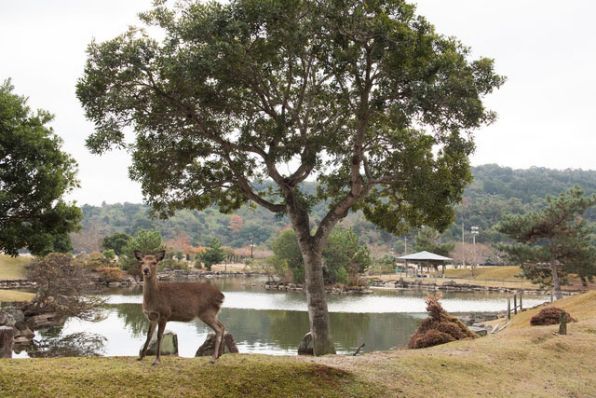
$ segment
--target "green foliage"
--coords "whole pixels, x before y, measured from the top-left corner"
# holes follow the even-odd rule
[[[163,260],[159,263],[159,267],[158,269],[159,271],[168,270],[188,270],[189,268],[189,264],[185,261],[180,260],[172,256],[171,258],[167,258]]]
[[[120,264],[122,269],[133,275],[139,275],[138,262],[135,258],[134,251],[137,250],[144,254],[154,253],[165,248],[162,238],[159,232],[154,230],[141,230],[134,235],[122,249],[122,255],[120,258]]]
[[[123,248],[127,245],[131,238],[131,236],[125,233],[114,233],[110,235],[103,238],[102,244],[102,248],[106,250],[112,250],[116,255],[120,256],[123,252]]]
[[[275,257],[273,260],[278,274],[284,276],[286,269],[290,270],[293,276],[293,281],[300,283],[304,282],[304,269],[303,258],[297,241],[295,232],[289,229],[280,233],[273,241],[271,246]]]
[[[115,259],[116,255],[115,251],[112,249],[107,249],[102,252],[103,257],[107,260],[110,261],[111,261]]]
[[[454,248],[454,243],[440,243],[440,236],[439,232],[429,227],[423,226],[418,232],[414,246],[415,251],[426,251],[440,255],[444,256],[448,256],[450,251]]]
[[[587,197],[580,188],[573,188],[555,198],[547,197],[547,204],[545,208],[519,216],[506,217],[499,226],[499,230],[512,238],[516,243],[501,246],[506,251],[512,260],[521,264],[525,277],[543,285],[551,285],[552,271],[554,266],[562,277],[569,273],[577,273],[584,281],[591,280],[596,273],[596,248],[591,236],[592,232],[584,217],[587,210],[596,205],[596,194]]]
[[[493,61],[483,58],[471,61],[468,49],[456,40],[439,35],[425,19],[414,14],[414,8],[403,1],[350,2],[264,1],[237,1],[226,4],[181,3],[175,11],[159,4],[140,18],[147,25],[158,25],[166,36],[158,41],[136,28],[106,42],[90,44],[84,76],[77,84],[77,95],[96,129],[86,143],[96,154],[124,144],[123,128],[134,127],[132,178],[140,182],[151,206],[165,215],[182,208],[204,209],[215,203],[224,211],[236,210],[249,199],[276,212],[284,212],[286,196],[303,211],[325,201],[330,215],[347,213],[344,206],[361,208],[368,219],[390,231],[400,231],[404,223],[432,225],[444,229],[453,217],[451,206],[460,200],[465,184],[471,180],[468,157],[474,146],[466,132],[493,120],[494,114],[484,108],[482,98],[505,81],[493,72]],[[312,196],[301,191],[299,183],[315,172],[319,177],[319,188]],[[301,160],[296,171],[284,175],[274,166],[293,158]],[[257,183],[270,178],[278,185],[274,189]]]
[[[323,254],[324,264],[324,279],[326,284],[341,283],[346,283],[358,274],[365,271],[371,264],[370,254],[366,245],[362,244],[352,230],[343,228],[336,228],[331,234]],[[294,281],[300,283],[304,282],[304,265],[295,232],[291,230],[285,230],[272,242],[272,247],[275,257],[273,261],[279,274],[283,276],[286,268],[292,272]]]
[[[54,117],[44,110],[33,111],[28,107],[26,98],[14,94],[9,79],[0,85],[0,250],[14,256],[20,248],[28,248],[33,254],[43,255],[53,251],[66,252],[71,250],[68,233],[77,230],[82,216],[80,209],[76,205],[65,203],[61,197],[79,185],[76,179],[76,163],[70,156],[61,150],[62,141],[48,125]]]
[[[212,265],[220,263],[225,259],[225,253],[219,240],[215,238],[211,242],[204,253],[200,256],[203,263],[208,270],[211,270]]]

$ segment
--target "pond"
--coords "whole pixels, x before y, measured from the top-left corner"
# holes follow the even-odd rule
[[[294,355],[301,339],[308,330],[308,318],[304,292],[292,292],[268,291],[263,288],[263,280],[252,278],[227,278],[211,280],[219,286],[226,296],[220,319],[236,340],[240,352],[279,355]],[[338,353],[352,353],[363,343],[367,344],[361,353],[406,346],[409,339],[421,320],[426,317],[424,299],[429,292],[413,290],[387,291],[377,291],[369,295],[328,295],[331,328],[332,334]],[[64,327],[42,332],[36,332],[36,340],[41,341],[80,332],[95,333],[105,337],[105,342],[99,353],[108,356],[136,356],[144,340],[147,324],[141,309],[142,289],[111,289],[104,292],[107,302],[96,321],[84,321],[72,318],[66,321]],[[448,312],[490,312],[507,310],[507,295],[484,292],[465,293],[445,292],[441,303]],[[189,323],[169,322],[166,329],[176,332],[178,336],[180,356],[192,358],[211,330],[199,320]],[[544,297],[524,297],[524,305],[529,307],[545,302]],[[25,357],[26,353],[22,352],[14,357]]]

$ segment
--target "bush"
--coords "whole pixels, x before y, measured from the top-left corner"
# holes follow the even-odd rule
[[[173,259],[168,259],[162,260],[159,264],[159,271],[168,270],[188,270],[189,268],[189,264],[184,261],[179,261],[172,258]]]
[[[26,315],[33,315],[54,312],[61,316],[73,316],[81,318],[91,318],[94,314],[94,308],[103,302],[99,299],[84,296],[83,288],[89,284],[90,279],[85,269],[68,254],[52,253],[44,257],[35,260],[27,267],[27,278],[37,283],[37,293],[35,299],[25,309]]]
[[[88,270],[95,271],[100,268],[110,266],[110,260],[104,256],[104,254],[97,252],[91,252],[93,253],[79,255],[75,259],[77,265],[83,268]]]
[[[535,326],[540,325],[551,325],[560,323],[561,314],[565,314],[568,322],[576,322],[576,319],[572,318],[570,314],[564,310],[557,307],[550,307],[542,309],[537,315],[532,317],[530,321],[531,325]]]
[[[116,267],[101,267],[96,270],[100,275],[100,280],[106,282],[118,282],[123,281],[126,275],[120,268]]]
[[[474,338],[477,336],[472,332],[460,321],[456,318],[451,316],[444,310],[439,302],[440,296],[429,296],[426,300],[427,305],[426,309],[430,316],[424,320],[412,336],[408,345],[409,348],[423,348],[446,343],[467,338]]]

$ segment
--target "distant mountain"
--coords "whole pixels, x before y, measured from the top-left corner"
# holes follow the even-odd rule
[[[167,220],[158,220],[151,218],[149,210],[145,205],[126,203],[98,206],[82,205],[84,217],[82,231],[72,236],[75,249],[88,251],[96,250],[102,237],[113,232],[135,233],[141,229],[158,229],[167,240],[187,235],[193,245],[205,245],[214,237],[219,238],[226,246],[239,247],[253,243],[258,245],[267,243],[281,229],[289,227],[287,218],[277,216],[258,206],[245,206],[233,214],[221,214],[214,207],[202,211],[188,210],[180,211]],[[466,189],[463,202],[456,208],[456,221],[443,235],[444,241],[460,240],[462,222],[466,231],[473,225],[480,227],[479,242],[495,243],[503,239],[493,228],[503,215],[510,213],[518,214],[541,206],[547,195],[555,196],[575,185],[582,187],[586,193],[596,193],[596,170],[556,170],[534,167],[529,169],[517,170],[490,164],[473,168],[474,182]],[[381,230],[369,222],[359,213],[352,213],[342,222],[353,229],[367,243],[394,245],[402,239]],[[313,219],[322,218],[325,206],[317,206],[313,212]],[[304,189],[312,192],[315,183],[309,183]],[[588,216],[596,222],[596,212],[592,211]],[[411,239],[416,234],[412,230]]]

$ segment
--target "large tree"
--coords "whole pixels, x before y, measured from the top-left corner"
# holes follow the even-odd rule
[[[524,276],[538,283],[551,286],[557,299],[562,297],[561,286],[566,280],[567,273],[577,273],[584,283],[592,279],[596,272],[596,249],[591,234],[591,228],[584,218],[586,211],[596,205],[596,194],[589,196],[584,195],[582,190],[576,187],[555,197],[548,197],[546,206],[542,209],[522,215],[505,217],[498,227],[499,231],[514,239],[515,243],[501,246],[512,260],[521,264]]]
[[[77,186],[75,161],[66,153],[61,150],[62,141],[48,125],[54,117],[44,110],[33,111],[28,107],[26,98],[13,93],[13,87],[8,80],[0,85],[0,251],[16,256],[20,248],[28,248],[33,254],[45,254],[52,251],[65,252],[71,249],[68,233],[78,229],[82,214],[79,208],[64,201],[61,197]]]
[[[332,228],[352,210],[362,210],[368,219],[389,231],[401,231],[406,224],[446,227],[453,218],[452,205],[458,202],[471,177],[468,158],[474,147],[469,133],[495,116],[484,107],[481,99],[504,81],[494,73],[491,59],[470,60],[468,49],[455,39],[442,36],[406,2],[398,0],[321,0],[237,0],[225,4],[186,2],[172,8],[159,1],[152,10],[141,15],[142,21],[160,33],[158,40],[137,27],[107,42],[90,44],[85,72],[78,84],[77,94],[96,129],[87,142],[92,152],[101,153],[112,148],[128,147],[133,153],[132,178],[141,182],[146,201],[163,216],[181,208],[198,208],[217,204],[222,211],[230,211],[249,201],[289,217],[303,254],[310,325],[316,355],[333,352],[323,282],[322,253]],[[301,189],[301,183],[310,177],[318,179],[318,191],[310,194]],[[321,202],[328,209],[321,219],[310,219],[310,209]],[[132,126],[135,142],[126,141],[125,131]]]

